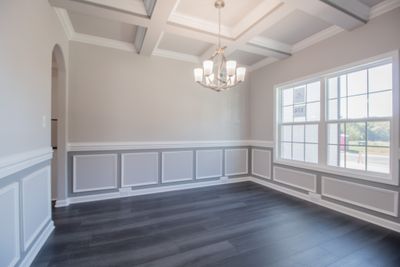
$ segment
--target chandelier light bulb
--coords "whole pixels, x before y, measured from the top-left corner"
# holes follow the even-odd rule
[[[207,76],[211,75],[213,71],[213,61],[211,60],[205,60],[203,63],[204,75]]]
[[[240,67],[236,69],[236,74],[238,83],[239,82],[243,82],[245,80],[246,68],[242,67]]]
[[[236,67],[237,64],[236,61],[232,60],[228,60],[226,63],[227,74],[228,76],[232,76],[235,75]]]
[[[194,74],[195,82],[202,82],[203,78],[203,69],[201,68],[195,68],[194,70]]]

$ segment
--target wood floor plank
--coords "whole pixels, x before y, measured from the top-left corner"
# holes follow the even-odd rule
[[[279,267],[292,266],[298,267],[305,266],[399,266],[400,235],[396,233],[283,194],[252,183],[242,183],[163,193],[73,205],[69,207],[53,209],[53,217],[56,228],[35,260],[32,266],[48,267],[53,266],[154,266],[158,267],[193,266],[230,266],[256,267],[271,266]]]

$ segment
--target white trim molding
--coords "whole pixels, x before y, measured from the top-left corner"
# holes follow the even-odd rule
[[[158,184],[159,172],[159,153],[157,152],[138,152],[134,153],[122,153],[121,156],[121,188],[130,187],[140,186],[149,185],[154,185]],[[131,155],[153,155],[156,157],[157,165],[156,170],[157,168],[157,175],[156,180],[155,182],[135,183],[126,183],[125,165],[126,157]]]
[[[125,150],[148,149],[163,149],[186,148],[206,148],[223,147],[246,146],[251,146],[252,142],[251,140],[209,140],[204,141],[154,141],[132,142],[113,142],[91,143],[68,143],[68,151],[96,151],[119,150]]]
[[[184,61],[192,63],[200,63],[200,58],[196,56],[188,54],[181,53],[173,51],[156,48],[153,52],[152,55],[176,60]]]
[[[15,230],[14,235],[15,241],[14,239],[15,245],[14,249],[15,251],[14,257],[11,261],[7,267],[13,267],[17,263],[20,258],[20,212],[19,207],[20,207],[19,203],[20,195],[18,183],[13,183],[9,185],[8,185],[3,188],[0,189],[0,195],[2,195],[8,193],[12,191],[14,204],[18,209],[15,210],[14,213]],[[1,216],[5,216],[4,214]]]
[[[396,8],[400,7],[400,0],[386,0],[372,7],[370,13],[370,19],[374,18],[390,11]]]
[[[194,151],[192,150],[180,150],[178,151],[165,151],[161,153],[161,182],[164,184],[170,183],[177,182],[191,181],[194,180],[194,175],[192,171],[194,166],[193,165]],[[186,153],[191,155],[190,158],[191,167],[190,169],[191,173],[189,177],[184,177],[173,179],[166,179],[166,171],[165,169],[167,165],[165,163],[167,155],[179,154],[182,153]]]
[[[251,166],[252,166],[251,170],[251,174],[267,179],[271,179],[272,161],[272,154],[270,150],[254,149],[255,148],[251,149],[252,156],[251,159],[252,163]],[[267,162],[264,163],[270,165],[266,168],[268,169],[268,167],[270,171],[269,171],[268,175],[265,175],[257,173],[254,168],[255,164],[254,163],[255,156],[254,153],[255,151],[259,151],[262,152],[267,153],[267,158],[268,156],[270,160],[271,161]]]
[[[273,180],[283,184],[287,185],[304,190],[310,192],[316,193],[317,189],[317,176],[314,174],[309,173],[291,169],[287,168],[280,167],[274,166],[273,169]],[[313,187],[309,188],[309,187],[302,186],[302,185],[289,182],[276,177],[277,169],[279,169],[290,172],[307,176],[310,176],[313,180]]]
[[[321,195],[333,199],[337,200],[357,206],[392,216],[397,217],[398,215],[399,193],[396,191],[389,190],[371,186],[340,180],[324,176],[322,176],[321,183]],[[371,205],[365,204],[358,201],[351,200],[340,196],[327,193],[326,181],[331,181],[357,187],[367,188],[371,190],[389,194],[393,194],[393,211],[384,210],[380,208],[375,207]]]
[[[118,186],[118,155],[116,154],[87,154],[83,155],[74,155],[73,158],[73,192],[75,193],[86,192],[103,190],[110,189],[116,189]],[[77,158],[87,158],[90,157],[113,157],[114,165],[114,172],[113,177],[114,185],[110,186],[100,187],[95,187],[88,189],[77,189],[77,183],[76,162]]]
[[[53,221],[50,221],[37,239],[20,264],[20,267],[29,267],[32,263],[39,252],[47,240],[50,235],[53,231],[55,227]]]
[[[224,158],[225,172],[225,176],[230,176],[243,175],[248,174],[249,170],[249,150],[246,148],[232,148],[230,149],[225,149],[224,154],[225,152]],[[229,173],[226,171],[228,166],[227,155],[225,154],[230,151],[245,151],[245,156],[246,154],[245,161],[245,171],[241,172],[237,172]]]
[[[159,187],[141,189],[127,188],[119,192],[101,194],[71,197],[68,200],[68,205],[71,204],[90,202],[102,200],[121,198],[128,197],[144,195],[182,190],[199,188],[211,186],[226,184],[236,183],[249,181],[249,177],[243,177],[239,178],[223,179],[212,181],[202,181],[183,184],[171,185],[157,186]]]
[[[42,148],[12,155],[7,157],[0,158],[0,179],[18,172],[30,167],[31,167],[40,163],[51,159],[53,152],[50,146],[45,148]]]
[[[222,177],[223,175],[223,150],[221,149],[209,149],[205,150],[197,150],[196,153],[196,166],[195,170],[196,170],[195,178],[198,179],[204,179],[211,178]],[[220,157],[219,168],[220,168],[219,173],[211,174],[213,175],[201,176],[199,174],[199,153],[201,153],[202,152],[218,152]]]

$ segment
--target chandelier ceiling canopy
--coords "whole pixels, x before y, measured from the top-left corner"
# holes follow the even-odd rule
[[[218,46],[215,52],[209,59],[204,61],[202,68],[194,68],[194,78],[196,82],[205,87],[211,89],[215,91],[223,91],[233,87],[244,81],[246,72],[246,69],[243,67],[238,67],[236,60],[227,60],[224,54],[225,47],[221,47],[221,10],[225,5],[224,0],[215,0],[215,6],[218,10]]]

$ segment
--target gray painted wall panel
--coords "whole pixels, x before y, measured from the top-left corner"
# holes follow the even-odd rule
[[[156,184],[158,183],[159,175],[159,152],[140,152],[138,153],[123,153],[121,156],[121,186],[123,187],[136,186]]]

